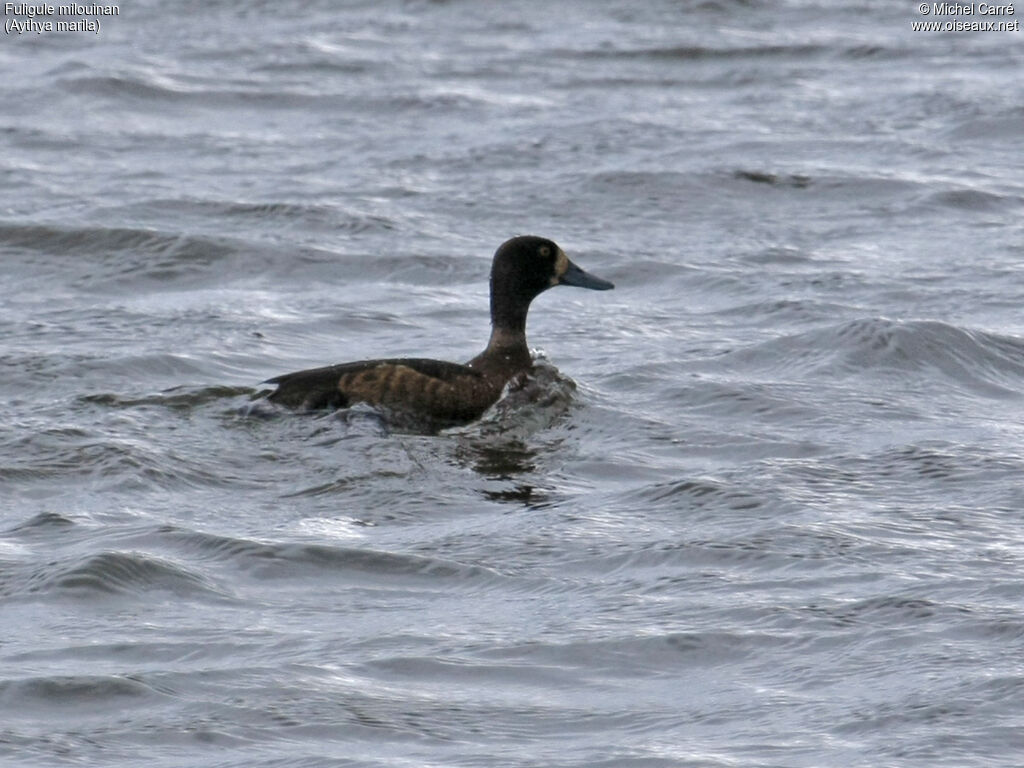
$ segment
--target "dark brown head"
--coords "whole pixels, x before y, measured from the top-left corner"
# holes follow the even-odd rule
[[[531,301],[542,292],[557,285],[567,285],[597,290],[608,290],[614,287],[612,283],[589,274],[571,262],[559,246],[551,240],[534,236],[519,236],[506,241],[497,249],[493,261],[490,282],[490,292],[492,323],[496,326],[516,331],[525,329],[526,316]]]

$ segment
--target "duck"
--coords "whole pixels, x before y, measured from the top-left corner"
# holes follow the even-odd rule
[[[355,361],[294,372],[268,379],[265,383],[277,385],[266,399],[283,407],[304,411],[347,408],[361,402],[386,412],[403,414],[436,427],[463,425],[476,420],[499,399],[509,382],[524,381],[534,368],[526,337],[526,319],[531,302],[542,293],[555,286],[570,286],[601,291],[613,289],[613,283],[588,273],[574,263],[556,243],[547,238],[527,235],[514,237],[501,244],[494,254],[490,275],[490,338],[484,350],[464,364],[424,358],[390,358]]]

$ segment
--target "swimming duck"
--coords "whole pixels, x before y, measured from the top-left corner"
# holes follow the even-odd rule
[[[536,236],[518,236],[503,243],[494,254],[490,278],[490,309],[492,330],[487,348],[465,364],[418,358],[365,360],[294,372],[267,380],[278,388],[267,397],[271,401],[289,407],[303,409],[342,408],[361,402],[412,416],[436,425],[449,426],[474,421],[498,400],[507,382],[531,372],[533,364],[524,333],[530,302],[543,291],[560,284],[596,290],[611,290],[614,284],[585,272],[571,261],[555,242]]]

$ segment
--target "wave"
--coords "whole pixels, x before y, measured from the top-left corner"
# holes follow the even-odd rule
[[[402,554],[364,548],[343,547],[316,543],[270,543],[164,526],[153,535],[147,533],[146,540],[172,547],[180,554],[203,560],[229,564],[262,579],[305,577],[304,570],[327,572],[349,577],[357,575],[387,579],[415,577],[415,583],[424,584],[435,580],[492,578],[497,575],[490,569],[422,555]]]
[[[131,216],[163,216],[170,213],[214,219],[221,227],[229,227],[234,219],[239,226],[281,227],[289,225],[306,229],[312,227],[332,232],[344,231],[354,234],[389,231],[399,228],[398,222],[391,218],[378,214],[348,211],[333,206],[298,203],[284,200],[257,201],[208,199],[191,197],[176,198],[155,198],[126,204],[115,208],[119,214]]]
[[[9,457],[0,466],[0,479],[61,478],[66,481],[75,477],[139,487],[180,487],[182,483],[208,484],[216,481],[217,477],[207,465],[198,459],[178,462],[169,461],[166,453],[157,446],[143,447],[138,441],[114,438],[96,433],[77,430],[73,432],[63,429],[45,429],[24,435],[3,445]]]
[[[145,406],[154,406],[166,408],[173,411],[190,411],[205,404],[246,396],[251,396],[257,391],[250,387],[219,385],[194,387],[186,386],[173,387],[157,394],[134,397],[115,393],[99,393],[79,396],[76,401],[83,404],[97,405],[119,409],[129,409]]]
[[[699,508],[708,507],[715,510],[731,510],[735,511],[755,509],[766,504],[766,499],[738,488],[734,485],[707,478],[687,478],[682,480],[654,483],[630,491],[622,497],[624,502],[649,504],[671,500],[675,503],[685,502],[688,508]]]
[[[1024,392],[1024,340],[966,328],[935,320],[896,321],[884,318],[866,318],[778,338],[750,347],[730,352],[718,359],[720,364],[736,367],[814,376],[823,375],[844,377],[882,373],[909,376],[939,377],[943,380],[991,397],[1017,396]]]
[[[226,88],[219,82],[186,85],[158,76],[132,76],[90,75],[57,79],[58,87],[68,92],[106,98],[122,103],[129,102],[160,105],[175,105],[188,104],[221,108],[258,106],[272,108],[312,109],[325,102],[325,97],[315,92],[305,92],[295,87],[289,91],[272,84],[255,81],[239,83],[233,88]],[[336,107],[335,99],[330,99],[331,106]]]
[[[713,60],[741,60],[779,58],[792,58],[804,60],[810,57],[834,52],[834,48],[821,44],[794,44],[790,45],[762,45],[710,47],[698,45],[652,46],[629,48],[615,47],[580,50],[570,50],[564,49],[555,53],[566,57],[588,59],[634,59],[656,61],[674,61],[687,62]]]
[[[43,531],[56,528],[59,529],[70,527],[75,525],[74,520],[58,513],[50,511],[45,511],[37,514],[25,521],[17,524],[7,530],[6,533],[10,534]]]
[[[160,282],[205,277],[214,270],[219,272],[223,263],[246,252],[242,245],[221,237],[209,237],[143,228],[111,227],[81,227],[3,222],[0,226],[0,247],[50,255],[58,269],[66,271],[65,263],[74,262],[78,277],[75,282],[78,287],[105,287],[115,283],[118,287],[141,280]]]
[[[145,251],[150,253],[179,255],[182,259],[195,258],[209,259],[232,249],[205,238],[190,238],[174,232],[162,232],[150,229],[117,227],[67,227],[63,226],[4,222],[0,224],[0,244],[16,248],[61,253],[72,251],[77,254],[90,254],[107,255],[113,252],[132,251]]]
[[[65,711],[75,708],[85,708],[91,711],[108,706],[118,709],[134,705],[135,700],[159,694],[155,689],[137,679],[120,675],[63,675],[59,676],[37,676],[0,680],[0,698],[7,707],[46,707],[53,714],[52,708],[57,707]]]
[[[51,540],[48,555],[28,561],[6,561],[0,575],[0,595],[7,597],[29,597],[58,594],[79,597],[114,595],[140,595],[161,590],[179,595],[221,599],[231,596],[221,586],[222,580],[237,586],[239,574],[258,581],[334,577],[347,584],[354,582],[393,586],[398,583],[422,589],[446,581],[490,581],[501,578],[493,569],[431,556],[310,542],[265,542],[192,530],[169,525],[122,530],[116,536],[117,547],[87,554],[52,555],[52,543],[98,546],[110,542],[109,533],[97,540],[95,531],[74,528],[71,541],[63,530],[77,526],[71,519],[45,512],[5,532],[3,537],[18,541],[33,533],[33,542],[43,535]]]
[[[563,643],[537,643],[499,648],[481,653],[486,658],[515,659],[535,665],[548,665],[563,670],[584,666],[591,671],[598,670],[611,677],[626,677],[688,666],[703,666],[734,662],[745,659],[757,659],[770,650],[806,642],[785,634],[749,631],[739,632],[719,631],[673,632],[644,636],[628,636]]]
[[[0,581],[0,594],[8,597],[58,593],[79,596],[126,595],[140,595],[155,590],[168,591],[179,595],[200,594],[223,596],[222,591],[206,577],[177,563],[146,553],[130,551],[106,551],[75,558],[59,558],[40,565],[24,564],[6,569]]]
[[[1015,106],[1000,110],[994,114],[971,114],[967,117],[956,122],[943,133],[950,142],[977,141],[1008,142],[1000,147],[1010,147],[1010,142],[1019,142],[1024,134],[1024,107]]]

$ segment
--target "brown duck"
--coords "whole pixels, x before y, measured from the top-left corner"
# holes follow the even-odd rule
[[[532,370],[533,364],[526,341],[525,328],[529,305],[536,296],[555,285],[568,285],[597,290],[613,289],[612,283],[589,274],[575,265],[553,241],[534,236],[519,236],[504,242],[495,253],[490,278],[491,337],[485,350],[465,364],[418,358],[403,358],[366,360],[295,372],[267,380],[278,387],[267,399],[284,406],[303,409],[342,408],[361,402],[420,419],[439,427],[477,420],[499,398],[507,382]]]

